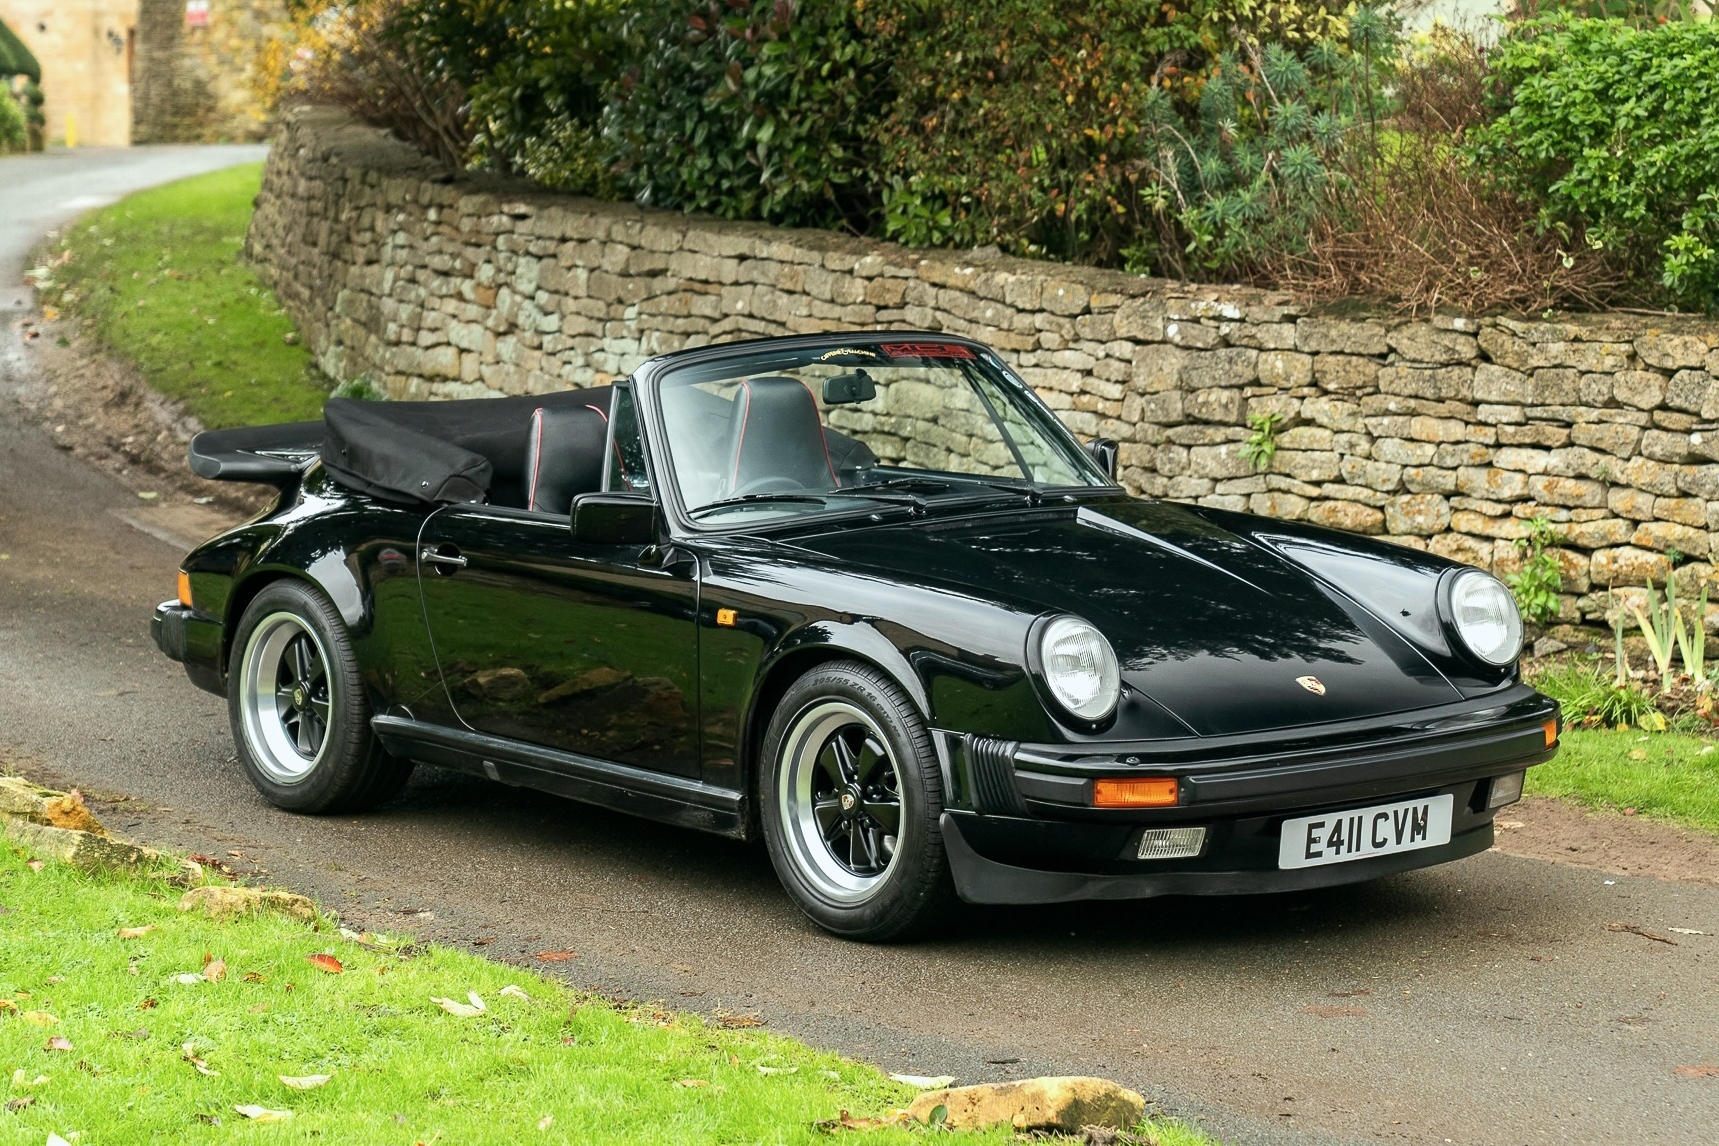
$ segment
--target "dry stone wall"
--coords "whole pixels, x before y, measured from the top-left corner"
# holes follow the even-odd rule
[[[398,399],[537,393],[607,381],[657,354],[709,342],[794,332],[882,327],[957,332],[995,345],[1077,433],[1121,442],[1121,478],[1132,491],[1380,535],[1505,573],[1517,567],[1531,519],[1548,518],[1558,529],[1565,620],[1598,620],[1607,613],[1607,588],[1637,588],[1681,553],[1692,577],[1711,578],[1719,504],[1719,323],[1648,316],[1565,316],[1542,320],[1315,313],[1271,291],[1195,285],[975,253],[923,252],[821,232],[779,229],[553,195],[446,174],[400,143],[322,108],[291,113],[270,157],[248,247],[331,377],[370,376]],[[1271,466],[1258,473],[1244,452],[1250,414],[1279,415]]]

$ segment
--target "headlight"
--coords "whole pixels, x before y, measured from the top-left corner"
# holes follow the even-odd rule
[[[1449,584],[1449,620],[1469,652],[1487,664],[1500,667],[1513,663],[1520,654],[1522,643],[1522,627],[1519,612],[1509,590],[1495,578],[1477,569],[1468,569],[1457,574]]]
[[[1072,616],[1060,616],[1043,625],[1039,639],[1040,659],[1045,682],[1059,704],[1075,717],[1090,722],[1102,721],[1113,712],[1119,699],[1120,677],[1117,659],[1108,642],[1091,624]]]

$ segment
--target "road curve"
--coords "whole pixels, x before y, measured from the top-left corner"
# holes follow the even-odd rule
[[[1719,1123],[1719,1079],[1679,1076],[1675,1068],[1719,1061],[1719,888],[1620,876],[1493,853],[1360,887],[1276,897],[968,911],[942,939],[904,947],[867,947],[831,939],[802,922],[778,887],[762,850],[424,768],[401,799],[366,817],[307,818],[276,811],[257,798],[234,762],[223,701],[195,690],[147,641],[149,608],[171,593],[180,549],[124,522],[140,506],[133,490],[61,453],[23,417],[16,396],[40,385],[30,351],[14,342],[0,346],[0,756],[38,777],[83,787],[110,823],[148,841],[200,851],[310,893],[367,927],[412,931],[504,959],[572,949],[578,958],[542,967],[586,987],[712,1013],[757,1013],[773,1027],[897,1070],[981,1080],[1050,1072],[1099,1073],[1126,1082],[1233,1143],[1709,1144]],[[33,198],[13,160],[0,160],[0,280],[42,219],[15,218],[5,204]],[[1607,927],[1617,922],[1676,939],[1676,946]]]

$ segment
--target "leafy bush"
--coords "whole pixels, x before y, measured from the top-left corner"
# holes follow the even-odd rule
[[[1561,702],[1566,724],[1585,727],[1639,728],[1645,731],[1663,731],[1668,726],[1665,717],[1658,710],[1652,697],[1630,682],[1616,683],[1596,661],[1556,663],[1531,675],[1529,684]]]
[[[8,86],[4,81],[0,81],[0,152],[25,149],[27,142],[27,128],[24,110],[12,95]]]
[[[1524,24],[1499,44],[1492,61],[1499,84],[1496,119],[1473,133],[1473,154],[1478,162],[1498,170],[1505,188],[1538,205],[1541,225],[1572,245],[1587,244],[1626,266],[1638,284],[1658,284],[1669,301],[1701,310],[1719,306],[1719,24],[1679,22],[1636,29],[1619,20],[1574,20],[1556,17]]]
[[[1548,518],[1542,515],[1530,519],[1528,536],[1513,543],[1523,558],[1519,569],[1505,578],[1525,621],[1533,625],[1545,624],[1557,618],[1559,607],[1559,591],[1562,585],[1561,564],[1553,548],[1559,540],[1557,529]]]
[[[544,187],[607,196],[614,188],[599,153],[597,127],[607,89],[617,73],[622,0],[414,0],[401,12],[401,36],[451,84],[469,93],[468,124],[472,139],[467,157],[472,166],[523,175]]]
[[[603,114],[602,131],[619,182],[641,203],[796,225],[863,227],[874,208],[867,178],[871,127],[883,105],[888,72],[874,43],[859,33],[853,5],[843,0],[631,0],[622,32],[627,65]]]

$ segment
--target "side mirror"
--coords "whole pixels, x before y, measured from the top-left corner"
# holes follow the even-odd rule
[[[620,546],[650,546],[659,542],[659,512],[656,502],[648,494],[599,492],[577,495],[573,500],[571,510],[571,529],[574,541],[582,544]]]
[[[1110,480],[1114,482],[1117,476],[1119,446],[1115,440],[1101,437],[1096,437],[1083,444],[1083,449],[1092,460],[1096,462]]]

